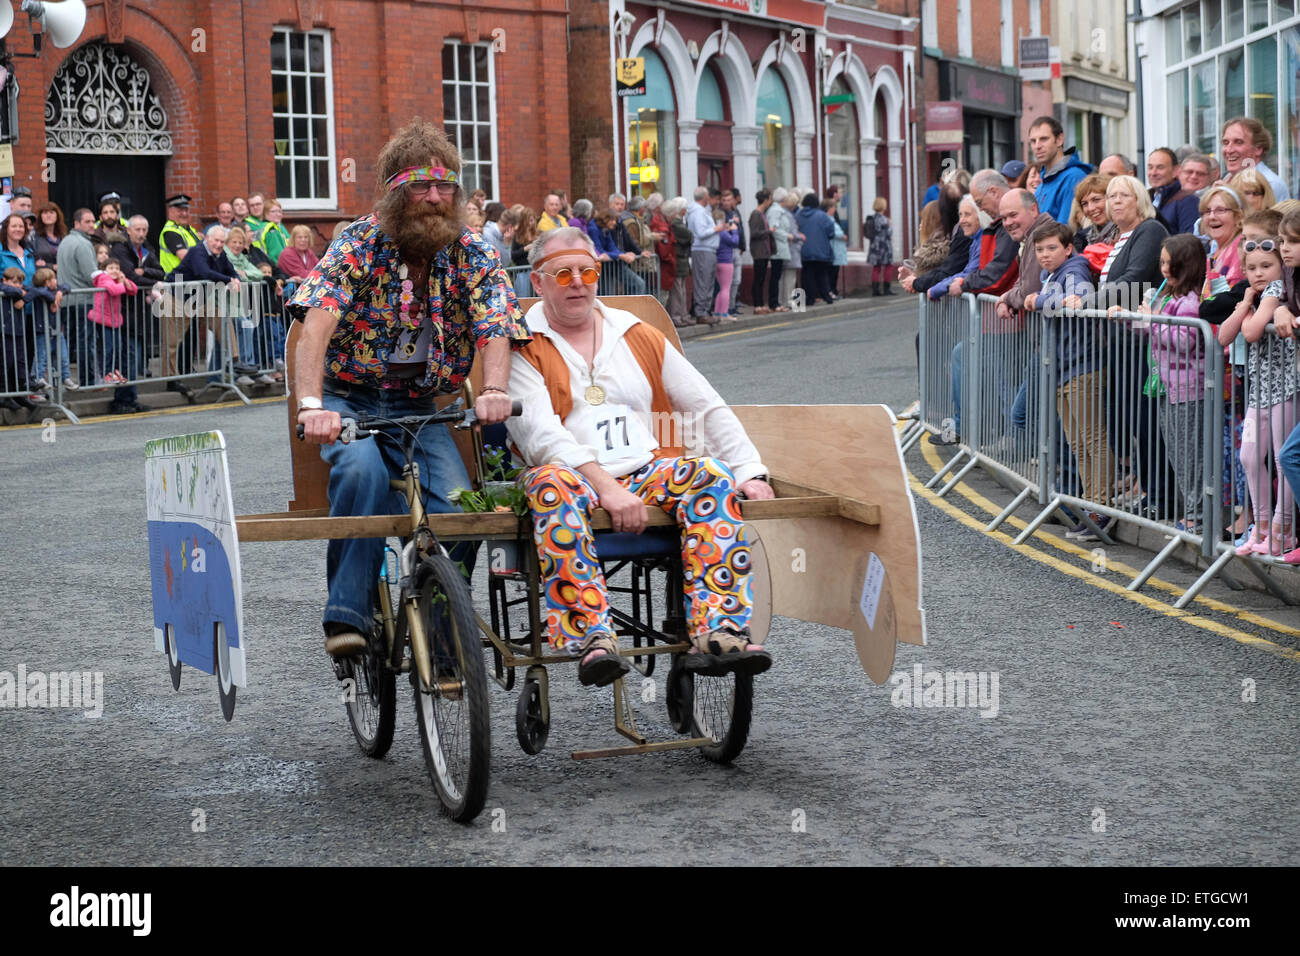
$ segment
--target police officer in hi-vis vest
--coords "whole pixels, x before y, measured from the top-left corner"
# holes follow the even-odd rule
[[[188,195],[178,194],[166,199],[168,219],[160,232],[159,241],[159,259],[166,273],[170,275],[179,265],[189,248],[196,246],[201,240],[200,236],[189,223],[189,207],[192,200]]]
[[[159,260],[169,280],[176,278],[173,274],[188,251],[200,242],[201,238],[189,223],[189,207],[192,200],[187,194],[177,194],[166,199],[168,218],[159,235]],[[160,326],[162,369],[163,376],[174,376],[178,374],[177,353],[191,322],[179,300],[161,309]]]

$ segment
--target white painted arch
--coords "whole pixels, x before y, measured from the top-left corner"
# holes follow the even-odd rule
[[[901,82],[892,67],[883,64],[877,71],[873,79],[871,93],[873,106],[877,94],[884,96],[886,123],[885,140],[896,142],[902,140],[902,125],[901,121],[904,98],[904,92]],[[873,107],[868,112],[869,122],[862,128],[872,130],[868,135],[880,137],[882,132],[875,130],[875,112]]]
[[[628,56],[635,57],[646,47],[651,47],[664,62],[673,90],[678,120],[694,120],[696,116],[696,73],[684,40],[670,21],[666,23],[658,45],[654,46],[654,35],[657,24],[653,19],[642,24],[629,46]]]
[[[755,94],[751,100],[750,116],[755,116],[757,82],[769,66],[775,66],[785,82],[791,101],[795,131],[811,135],[815,133],[816,125],[812,91],[803,64],[787,43],[782,54],[778,59],[779,41],[773,41],[764,51],[753,73]]]

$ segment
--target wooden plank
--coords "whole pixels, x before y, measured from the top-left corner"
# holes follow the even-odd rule
[[[394,537],[407,534],[410,525],[409,515],[396,515],[353,517],[330,517],[313,512],[308,517],[295,512],[241,516],[236,519],[240,541],[262,541]],[[445,540],[511,538],[528,533],[527,525],[510,513],[472,513],[427,516],[427,524],[438,537]],[[839,499],[833,496],[741,502],[742,512],[746,521],[838,516]],[[646,527],[674,527],[677,520],[660,509],[646,506]],[[613,530],[608,512],[598,508],[592,512],[591,525],[595,531]]]
[[[267,518],[239,517],[235,520],[239,542],[310,540],[379,537],[383,538],[399,536],[409,530],[410,518],[406,515],[347,517],[315,517],[311,518],[289,517]]]
[[[247,521],[277,519],[324,517],[329,517],[329,508],[318,508],[320,509],[241,515],[237,516],[237,521]]]
[[[839,516],[868,525],[879,525],[881,518],[879,505],[837,495],[839,501],[838,512]],[[779,498],[794,497],[808,497],[823,496],[829,494],[824,490],[798,483],[772,475],[769,480]]]

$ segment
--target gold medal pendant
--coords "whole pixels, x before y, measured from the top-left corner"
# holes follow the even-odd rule
[[[590,405],[597,406],[603,404],[607,398],[604,390],[600,385],[592,384],[585,389],[585,399]]]

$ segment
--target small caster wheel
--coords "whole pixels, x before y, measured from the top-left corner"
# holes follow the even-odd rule
[[[179,690],[181,679],[182,665],[179,659],[178,648],[176,642],[175,630],[171,624],[166,624],[164,630],[165,650],[171,682],[175,690]]]
[[[536,679],[526,679],[517,699],[516,714],[516,728],[518,740],[523,751],[530,755],[537,755],[544,749],[549,733],[549,722],[544,710],[541,687]]]
[[[694,693],[694,681],[691,673],[682,668],[676,654],[668,675],[665,701],[667,713],[672,726],[679,733],[686,734],[692,731],[692,712]]]
[[[236,701],[236,687],[233,682],[229,650],[224,624],[218,623],[215,628],[214,641],[214,667],[223,717],[229,723],[233,718]]]

